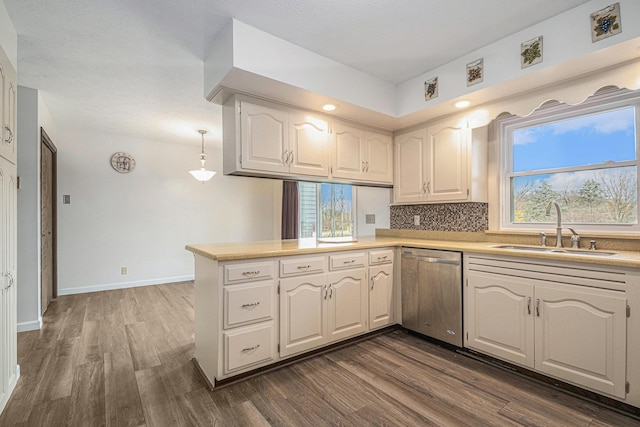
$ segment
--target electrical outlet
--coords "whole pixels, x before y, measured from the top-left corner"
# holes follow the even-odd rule
[[[366,224],[375,224],[375,214],[366,214],[365,216]]]
[[[414,218],[414,225],[419,226],[420,224],[420,215],[415,215]]]
[[[126,275],[127,273],[127,267],[121,267],[121,275]]]

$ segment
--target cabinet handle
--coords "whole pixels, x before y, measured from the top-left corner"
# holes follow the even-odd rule
[[[387,259],[387,256],[378,256],[377,260],[379,261],[383,261]]]
[[[329,300],[330,298],[331,300],[333,291],[332,284],[329,284],[329,292],[330,290],[329,296]]]
[[[240,307],[245,308],[252,308],[257,306],[261,303],[259,302],[253,302],[255,303],[244,304]]]
[[[426,187],[426,182],[423,182],[422,188],[422,192],[424,196],[427,192]]]
[[[353,260],[344,261],[343,264],[351,264],[355,263],[355,259],[351,259]]]
[[[427,190],[427,194],[431,193],[430,192],[430,182],[427,182],[426,188]]]
[[[362,164],[362,168],[361,168],[363,172],[367,172],[366,171],[365,161],[363,159]]]
[[[242,273],[242,275],[247,276],[255,276],[259,274],[261,272],[258,270],[254,271],[246,271]]]
[[[5,143],[10,144],[13,142],[13,133],[11,129],[7,126],[5,126],[5,130],[9,133],[9,137],[5,140]]]
[[[305,270],[311,268],[311,266],[309,265],[305,265],[301,266],[298,266],[297,269],[300,270]]]
[[[256,345],[242,349],[243,354],[244,353],[249,352],[256,349],[260,347],[259,343],[258,345],[257,343]]]
[[[328,293],[327,285],[324,285],[324,291],[325,289],[324,298],[326,301]]]
[[[292,164],[294,160],[294,153],[293,151],[289,151],[289,163]]]
[[[373,276],[371,279],[371,290],[375,289],[374,288],[374,286],[375,282]]]
[[[366,172],[370,171],[369,170],[369,163],[370,162],[366,161]]]
[[[536,299],[536,316],[539,317],[540,317],[540,313],[539,308],[540,300],[538,299]]]
[[[528,314],[531,315],[531,297],[528,297],[527,302],[527,306]]]

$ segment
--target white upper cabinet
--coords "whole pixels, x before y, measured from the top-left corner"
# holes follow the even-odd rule
[[[289,168],[288,158],[289,154],[289,130],[288,113],[264,106],[241,102],[240,107],[241,139],[242,151],[242,168],[249,169],[276,172],[287,172]]]
[[[0,155],[15,165],[17,161],[16,138],[17,116],[16,117],[17,108],[17,76],[3,50],[0,48],[0,118],[2,128],[0,132],[1,141],[0,142]]]
[[[396,136],[395,145],[396,158],[394,188],[394,202],[398,203],[413,202],[427,202],[427,189],[425,154],[428,150],[425,128]]]
[[[487,135],[486,128],[476,131],[460,124],[458,120],[447,120],[395,136],[395,164],[394,203],[437,203],[475,201],[486,201],[486,153]],[[478,178],[471,183],[472,174]]]
[[[390,136],[361,129],[338,122],[334,122],[333,127],[334,146],[333,151],[333,169],[332,177],[336,178],[385,184],[393,184],[393,171],[392,140]]]
[[[327,181],[333,178],[348,182],[386,186],[393,185],[392,137],[335,122],[332,127],[327,119],[321,115],[238,95],[229,98],[223,105],[224,174],[273,177],[320,181]]]
[[[289,138],[290,140],[288,161],[290,166],[289,172],[298,175],[309,175],[323,177],[327,177],[328,165],[327,157],[329,142],[328,126],[327,122],[311,115],[302,113],[293,113],[289,114],[290,126]]]
[[[438,202],[443,201],[466,201],[469,194],[468,177],[470,170],[468,159],[468,136],[469,130],[466,128],[445,124],[438,126],[432,126],[427,129],[428,152],[427,157],[427,195],[428,201]]]

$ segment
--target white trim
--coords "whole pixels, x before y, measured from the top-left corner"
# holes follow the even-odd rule
[[[499,168],[500,172],[499,187],[499,224],[500,230],[541,230],[546,227],[552,227],[555,219],[540,223],[512,223],[511,218],[511,179],[515,177],[538,175],[552,173],[577,172],[588,170],[640,166],[640,96],[637,91],[617,90],[593,95],[582,103],[577,105],[557,104],[539,109],[526,117],[510,116],[499,121],[498,129]],[[636,160],[570,167],[564,167],[545,170],[515,172],[511,170],[513,163],[513,130],[518,128],[544,124],[567,119],[614,110],[628,107],[635,107],[636,124],[635,128],[636,136]],[[636,224],[609,224],[571,223],[571,225],[582,225],[581,231],[594,232],[623,232],[627,234],[640,234],[640,222]],[[636,186],[640,191],[640,171],[638,172]]]
[[[17,332],[24,332],[29,331],[38,330],[42,328],[42,319],[41,317],[37,320],[35,320],[26,322],[22,322],[17,324]]]
[[[164,284],[178,282],[190,281],[194,280],[193,274],[188,276],[181,276],[146,280],[108,284],[95,285],[80,287],[58,289],[58,295],[60,296],[94,292],[130,288],[147,286]]]

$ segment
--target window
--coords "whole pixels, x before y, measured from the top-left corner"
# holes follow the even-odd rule
[[[613,232],[640,232],[638,225],[638,147],[640,96],[637,92],[617,91],[595,96],[579,106],[562,105],[545,108],[525,118],[513,117],[500,121],[502,156],[502,200],[501,223],[503,229],[539,229],[541,224],[556,222],[555,213],[550,217],[546,216],[546,205],[555,199],[561,207],[563,224],[579,224],[582,230]]]
[[[300,238],[307,238],[319,236],[324,239],[349,239],[354,238],[356,212],[355,207],[355,187],[349,185],[324,183],[320,184],[304,182],[299,182],[300,228]]]

